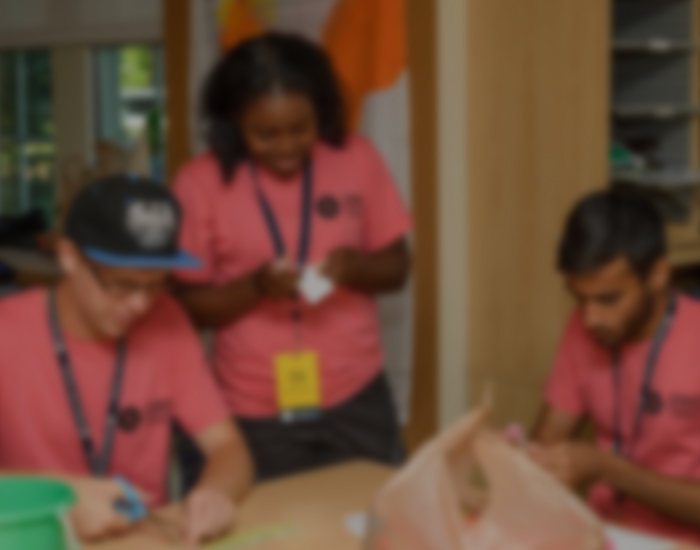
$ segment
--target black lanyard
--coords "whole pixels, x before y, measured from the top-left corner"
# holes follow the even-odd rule
[[[311,237],[313,189],[313,180],[311,162],[307,161],[304,167],[301,197],[301,226],[297,259],[300,269],[307,263]],[[274,212],[260,184],[256,168],[251,161],[250,167],[257,198],[272,240],[277,255],[280,259],[286,254],[287,250],[281,230]]]
[[[622,434],[621,377],[621,360],[619,350],[613,351],[613,380],[615,393],[614,404],[614,450],[617,455],[631,457],[636,443],[641,434],[644,416],[645,412],[655,405],[654,400],[658,398],[652,389],[653,376],[657,366],[659,354],[668,335],[676,310],[676,299],[671,294],[664,318],[653,339],[643,374],[638,404],[634,420],[630,443],[626,452]]]
[[[109,468],[119,415],[119,402],[122,388],[126,362],[126,342],[123,338],[119,343],[105,424],[102,454],[98,454],[80,398],[79,392],[64,339],[60,327],[56,305],[55,293],[51,292],[49,296],[49,318],[54,348],[64,383],[67,395],[86,460],[92,474],[96,476],[105,476]]]

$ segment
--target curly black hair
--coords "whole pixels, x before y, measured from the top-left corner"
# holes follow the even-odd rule
[[[247,153],[242,135],[236,122],[250,103],[261,96],[275,90],[294,91],[307,95],[315,107],[319,128],[320,139],[334,147],[342,146],[346,138],[345,110],[339,84],[331,66],[330,60],[322,49],[301,36],[277,32],[271,32],[245,41],[230,51],[218,62],[209,75],[204,86],[201,105],[201,113],[206,125],[206,141],[219,163],[225,181],[230,181],[238,164],[247,157]]]

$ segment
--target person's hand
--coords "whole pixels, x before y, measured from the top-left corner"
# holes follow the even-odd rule
[[[502,435],[506,441],[515,448],[526,449],[528,445],[528,441],[527,434],[519,424],[510,424],[503,430]]]
[[[77,536],[82,540],[91,541],[119,534],[129,529],[132,525],[128,518],[116,510],[115,502],[126,497],[122,488],[116,481],[109,479],[87,478],[71,479],[71,484],[77,495],[77,504],[71,511],[71,516]],[[151,498],[139,490],[139,495],[146,504]]]
[[[358,250],[353,248],[345,247],[336,249],[329,254],[326,259],[321,262],[320,266],[320,271],[333,281],[338,286],[351,286],[353,281],[356,281],[360,275],[365,257],[363,253]]]
[[[292,261],[286,259],[276,259],[265,264],[255,275],[255,282],[256,286],[262,295],[275,299],[283,299],[293,297],[297,292],[297,286],[299,278],[299,273]]]
[[[194,549],[201,543],[225,534],[233,525],[235,513],[235,506],[231,499],[224,493],[215,489],[207,488],[195,488],[185,501],[184,529],[186,536],[187,544]]]
[[[542,467],[550,472],[562,483],[572,488],[576,489],[596,481],[602,476],[603,464],[605,457],[604,452],[590,444],[578,442],[562,442],[549,447],[531,444],[528,448],[528,455]]]

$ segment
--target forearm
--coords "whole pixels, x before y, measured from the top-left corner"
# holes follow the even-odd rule
[[[553,425],[542,413],[536,421],[535,425],[530,434],[530,440],[540,445],[549,446],[559,443],[566,440],[572,436],[572,434],[558,429],[558,427]]]
[[[544,404],[539,414],[534,427],[531,433],[531,440],[542,445],[549,446],[574,438],[581,429],[585,419],[554,408],[547,404]]]
[[[700,528],[700,483],[696,481],[670,478],[643,468],[629,461],[610,453],[605,453],[602,470],[602,480],[622,495],[628,496],[658,511],[675,519],[692,525]]]
[[[174,293],[188,313],[193,321],[198,327],[217,329],[230,323],[241,317],[257,305],[261,298],[260,293],[256,284],[254,274],[250,274],[221,286],[176,284]]]
[[[254,474],[254,467],[250,454],[242,442],[230,442],[215,451],[207,457],[206,465],[198,484],[196,488],[206,488],[220,491],[225,493],[236,503],[240,502],[252,486]]]
[[[362,255],[350,273],[347,280],[343,281],[343,285],[355,290],[371,294],[375,294],[395,291],[401,289],[407,281],[410,270],[410,257],[405,243],[401,242],[385,250],[372,254]]]

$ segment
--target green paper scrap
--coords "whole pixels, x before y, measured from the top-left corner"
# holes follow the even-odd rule
[[[236,531],[230,535],[216,542],[206,546],[205,550],[240,550],[273,540],[282,539],[290,536],[295,532],[292,528],[285,526],[267,526],[269,527],[247,529],[240,531]]]

